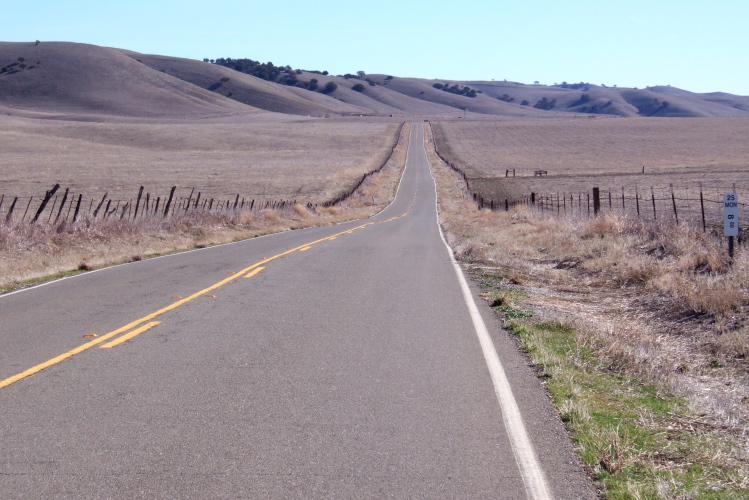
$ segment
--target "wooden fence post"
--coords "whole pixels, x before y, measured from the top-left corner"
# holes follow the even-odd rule
[[[51,190],[47,192],[36,213],[31,222],[32,224],[36,222],[51,198],[56,192],[60,186],[59,184],[55,184],[55,185]]]
[[[673,207],[675,218],[676,223],[678,224],[679,220],[678,219],[678,215],[673,186],[673,184],[670,184],[670,189]]]
[[[59,221],[62,211],[67,199],[69,191],[69,188],[66,188],[57,216],[55,222],[55,224]]]
[[[590,208],[591,210],[590,203],[590,197],[591,199],[590,193],[586,193],[587,195],[587,208],[588,218],[590,218]]]
[[[656,209],[656,201],[654,193],[654,188],[651,186],[652,203],[654,215],[654,220],[657,220]]]
[[[636,210],[638,218],[640,218],[640,212],[639,199],[638,188],[639,187],[635,186],[635,192]]]
[[[700,190],[700,199],[701,213],[703,229],[703,232],[706,232],[706,223],[704,205],[703,192],[702,185],[700,182],[699,186]]]
[[[54,212],[56,204],[58,198],[59,197],[55,196],[52,207],[51,206],[50,212],[48,218],[48,223],[51,222],[51,218]]]
[[[74,197],[75,196],[71,197],[70,203],[68,205],[68,209],[66,213],[66,217],[64,221],[65,222],[67,222],[69,218],[72,207],[74,203]]]
[[[141,198],[144,190],[144,186],[140,186],[139,191],[137,197],[134,213],[134,219],[137,218],[139,210]]]
[[[79,214],[79,211],[82,199],[82,194],[79,194],[78,203],[77,201],[76,209],[74,213],[73,220],[74,224],[76,222]]]
[[[598,216],[598,215],[600,211],[600,191],[598,187],[594,187],[592,191],[593,197],[593,204],[594,216]]]
[[[186,213],[189,208],[192,200],[192,196],[195,190],[195,188],[193,187],[187,200],[185,210]]]
[[[17,202],[18,198],[19,197],[14,197],[14,199],[6,216],[5,222],[8,223],[10,222],[12,217],[13,211]]]
[[[106,191],[93,213],[94,220],[97,216],[108,194]],[[92,202],[93,204],[93,200],[92,198]]]
[[[625,207],[624,186],[622,186],[622,211],[625,212],[626,212]]]
[[[169,209],[172,202],[174,193],[176,189],[176,186],[173,186],[170,191],[169,197],[167,202],[165,206],[164,215],[165,218],[169,215]]]

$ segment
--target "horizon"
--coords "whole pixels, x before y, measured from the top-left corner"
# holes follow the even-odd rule
[[[736,70],[740,47],[749,46],[749,38],[740,23],[749,16],[749,3],[728,0],[710,5],[694,2],[689,5],[670,0],[654,5],[642,0],[627,3],[628,14],[620,15],[620,5],[602,5],[585,0],[572,8],[546,0],[536,0],[522,5],[481,2],[459,10],[445,1],[399,3],[389,0],[373,5],[355,5],[334,0],[320,6],[294,1],[283,9],[289,16],[279,16],[274,5],[227,2],[220,12],[207,14],[197,2],[159,1],[156,5],[137,0],[127,4],[101,4],[86,0],[63,4],[43,0],[35,3],[6,6],[1,15],[6,41],[67,41],[119,48],[145,53],[194,59],[245,58],[303,69],[325,71],[338,75],[358,71],[402,77],[466,81],[504,81],[549,85],[580,82],[624,88],[667,85],[698,93],[723,92],[749,97],[749,76],[745,70]],[[34,19],[32,29],[18,19]],[[636,17],[645,11],[647,19]]]

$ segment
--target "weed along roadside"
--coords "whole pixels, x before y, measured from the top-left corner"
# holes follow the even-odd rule
[[[481,288],[483,296],[502,319],[506,327],[537,372],[566,427],[578,453],[604,499],[669,498],[749,498],[749,449],[746,435],[749,428],[749,348],[746,286],[749,282],[749,254],[738,248],[732,267],[728,265],[725,251],[697,226],[644,224],[620,214],[606,214],[594,219],[560,219],[519,207],[504,213],[477,209],[461,176],[435,156],[428,132],[425,137],[433,171],[438,183],[440,222],[453,251]]]

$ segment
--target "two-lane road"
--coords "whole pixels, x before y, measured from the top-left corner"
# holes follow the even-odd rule
[[[467,301],[451,256],[438,230],[434,186],[424,151],[422,125],[412,127],[407,168],[394,203],[375,218],[330,227],[307,229],[106,269],[1,298],[0,305],[0,498],[461,498],[595,498],[555,414],[537,381],[487,308]],[[491,335],[476,333],[485,322]]]

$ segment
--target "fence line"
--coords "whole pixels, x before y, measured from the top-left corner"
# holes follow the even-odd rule
[[[265,200],[247,199],[238,194],[225,201],[212,198],[203,197],[200,191],[194,198],[195,187],[188,196],[175,199],[176,185],[171,188],[166,202],[162,204],[162,198],[158,196],[154,197],[141,186],[135,199],[122,200],[109,198],[107,191],[98,202],[92,197],[87,210],[84,204],[83,193],[73,194],[68,187],[61,196],[56,193],[61,188],[57,183],[51,190],[47,191],[42,198],[30,196],[22,216],[18,218],[20,212],[17,208],[20,198],[14,196],[4,215],[0,213],[0,221],[8,224],[16,221],[22,223],[37,224],[43,222],[53,225],[70,222],[77,222],[84,214],[93,219],[108,219],[116,216],[121,220],[133,220],[158,216],[166,217],[178,215],[177,210],[179,205],[179,214],[197,211],[212,212],[260,211],[266,209],[286,210],[297,204],[297,200],[282,199],[276,200],[271,199]],[[320,205],[308,201],[304,206],[311,211]],[[26,220],[35,199],[39,203],[33,211],[34,215]],[[0,198],[0,211],[7,205],[4,193]],[[324,202],[321,206],[331,206],[330,202]]]
[[[737,193],[740,199],[749,200],[749,187],[743,186],[738,190],[735,183],[730,186],[715,186],[705,189],[702,184],[688,185],[649,186],[649,191],[641,192],[642,185],[602,190],[596,186],[587,191],[559,192],[554,193],[536,192],[513,198],[496,199],[472,188],[471,179],[460,167],[449,161],[440,153],[437,142],[432,134],[435,153],[443,162],[460,176],[464,183],[467,196],[474,201],[478,209],[501,210],[507,211],[514,206],[526,206],[547,215],[570,216],[587,218],[596,216],[605,211],[624,213],[642,220],[692,224],[701,226],[704,231],[721,227],[723,223],[723,194],[728,193]],[[503,178],[514,174],[513,169],[506,169],[504,176],[496,178],[501,183]],[[740,202],[738,207],[749,208],[749,202]]]

